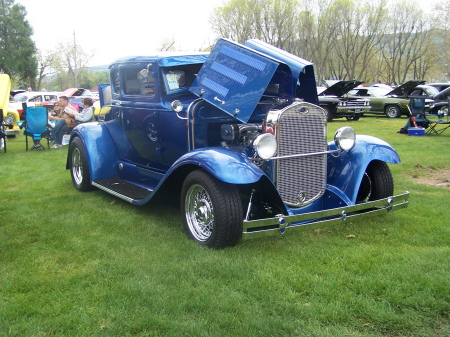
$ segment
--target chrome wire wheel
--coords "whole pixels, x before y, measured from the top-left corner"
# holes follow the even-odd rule
[[[79,148],[74,148],[73,153],[72,151],[72,156],[71,160],[72,166],[71,165],[72,174],[74,181],[77,185],[81,185],[83,181],[83,173],[82,175],[83,170],[83,166],[81,158],[81,154]]]
[[[88,191],[93,189],[91,182],[89,170],[89,161],[82,140],[78,137],[74,137],[71,141],[69,147],[69,156],[70,160],[69,167],[71,174],[72,180],[74,187],[80,191]]]
[[[206,190],[200,184],[191,185],[186,194],[185,211],[187,224],[193,237],[200,242],[205,242],[211,237],[214,227],[214,208],[210,197]]]

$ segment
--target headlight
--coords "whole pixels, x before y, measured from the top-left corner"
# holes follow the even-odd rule
[[[344,151],[348,151],[352,149],[355,144],[355,132],[353,128],[346,126],[348,127],[343,127],[337,130],[335,134],[334,139],[335,142],[338,147],[339,148]]]
[[[14,125],[14,123],[15,119],[13,114],[8,114],[5,118],[4,120],[4,124],[9,125]]]
[[[277,150],[277,142],[274,136],[268,133],[265,133],[260,135],[254,140],[253,145],[256,151],[258,156],[262,159],[267,160],[271,158],[276,154]]]
[[[178,113],[182,111],[183,107],[183,105],[181,101],[177,100],[176,100],[171,103],[171,107],[173,111]]]

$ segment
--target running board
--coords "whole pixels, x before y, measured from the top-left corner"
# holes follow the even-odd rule
[[[152,191],[141,187],[116,177],[110,179],[96,180],[92,182],[92,185],[113,195],[130,203],[133,203],[135,200],[144,199],[150,195]]]

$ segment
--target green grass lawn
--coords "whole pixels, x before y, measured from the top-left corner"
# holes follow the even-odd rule
[[[320,230],[288,231],[285,236],[251,240],[223,250],[205,249],[189,240],[183,230],[177,205],[167,200],[159,200],[142,207],[133,206],[101,191],[82,193],[73,189],[69,171],[65,170],[67,147],[49,151],[25,152],[25,140],[22,135],[8,139],[8,153],[0,153],[0,336],[362,336],[450,336],[450,192],[448,187],[438,187],[421,184],[419,179],[450,168],[450,130],[437,137],[410,137],[395,133],[407,119],[363,118],[356,122],[337,120],[329,124],[330,139],[339,126],[352,125],[357,132],[377,136],[389,142],[399,153],[403,163],[390,166],[394,176],[396,194],[410,190],[410,207],[397,212],[330,225]]]

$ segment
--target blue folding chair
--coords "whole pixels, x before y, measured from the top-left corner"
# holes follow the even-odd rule
[[[47,126],[48,120],[48,116],[47,111],[45,107],[27,107],[25,113],[25,121],[20,128],[25,128],[24,133],[26,140],[26,151],[28,151],[28,137],[31,137],[33,140],[33,145],[30,150],[31,151],[35,149],[45,149],[43,145],[39,142],[44,138],[47,139],[47,146],[50,151],[49,140],[50,136],[50,132]]]

